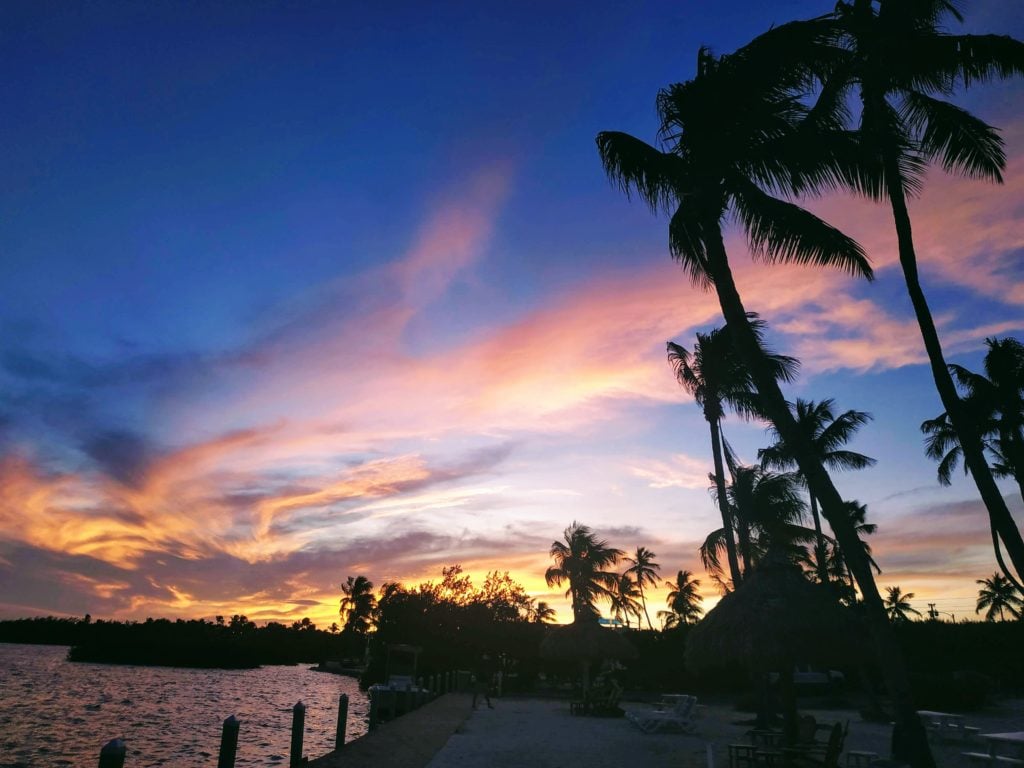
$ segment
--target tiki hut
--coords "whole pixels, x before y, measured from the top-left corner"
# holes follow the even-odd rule
[[[855,659],[863,642],[861,629],[848,608],[843,607],[827,587],[809,582],[795,565],[781,560],[772,560],[755,569],[735,591],[725,596],[689,634],[685,655],[686,666],[694,672],[739,665],[761,679],[773,672],[778,673],[787,734],[795,734],[796,720],[795,690],[792,673],[796,664],[828,665]]]

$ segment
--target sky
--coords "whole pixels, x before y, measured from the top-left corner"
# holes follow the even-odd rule
[[[667,253],[667,222],[621,194],[605,178],[593,140],[600,130],[621,130],[653,142],[657,89],[692,77],[699,45],[727,54],[773,24],[828,12],[831,2],[733,0],[618,3],[392,3],[377,7],[330,3],[15,3],[0,9],[0,178],[0,617],[54,614],[126,619],[244,614],[259,622],[309,617],[322,626],[338,619],[339,586],[350,574],[417,584],[455,563],[476,577],[504,570],[569,620],[564,596],[542,580],[551,543],[575,520],[623,550],[653,549],[666,579],[685,568],[697,573],[709,602],[718,596],[697,559],[697,545],[721,521],[708,490],[711,463],[708,425],[665,361],[666,340],[692,347],[696,333],[722,323],[715,297],[692,286]],[[746,306],[767,320],[772,346],[803,361],[789,398],[827,399],[874,416],[848,447],[879,459],[874,469],[834,475],[843,495],[867,504],[881,586],[898,585],[948,615],[972,616],[978,580],[995,571],[985,513],[968,478],[941,488],[918,426],[941,412],[897,261],[887,208],[838,194],[808,204],[867,248],[878,278],[871,285],[835,272],[752,263],[740,233],[728,231],[727,244]],[[949,360],[979,369],[986,337],[1024,334],[1024,111],[1024,85],[1015,82],[978,86],[956,100],[1002,130],[1009,162],[1003,186],[933,173],[911,208],[923,276]],[[959,31],[1024,35],[1015,0],[978,0]],[[771,441],[765,426],[728,416],[724,434],[746,463]],[[1010,509],[1024,522],[1020,495],[1005,484]],[[652,611],[665,605],[661,589],[651,596]]]

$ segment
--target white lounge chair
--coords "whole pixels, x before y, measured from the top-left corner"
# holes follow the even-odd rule
[[[697,701],[696,697],[690,696],[682,696],[675,703],[672,708],[664,711],[632,712],[627,713],[627,718],[645,733],[673,730],[688,733],[692,732],[695,726],[694,719]]]

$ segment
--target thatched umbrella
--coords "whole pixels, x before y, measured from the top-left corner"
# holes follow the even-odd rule
[[[638,654],[633,645],[616,631],[601,627],[596,620],[579,620],[565,626],[552,628],[541,643],[540,652],[541,657],[548,660],[575,661],[580,662],[583,676],[583,690],[589,690],[589,666],[594,661],[608,659],[618,660],[635,658]]]
[[[827,664],[855,658],[863,644],[858,624],[827,587],[810,583],[793,564],[773,559],[752,572],[735,591],[725,596],[696,626],[687,639],[685,658],[687,667],[695,672],[739,664],[755,674],[778,670],[787,714],[787,733],[795,727],[795,703],[792,674],[796,662]]]

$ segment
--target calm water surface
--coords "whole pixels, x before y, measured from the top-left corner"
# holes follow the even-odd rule
[[[339,694],[349,694],[348,741],[364,734],[369,701],[352,678],[312,671],[306,666],[270,666],[252,670],[201,670],[66,662],[67,647],[0,644],[0,768],[42,768],[51,766],[96,765],[101,745],[112,738],[123,738],[129,750],[125,768],[152,766],[215,766],[223,719],[234,713],[241,721],[237,766],[288,765],[292,708],[299,699],[307,705],[304,755],[315,758],[333,750]]]

